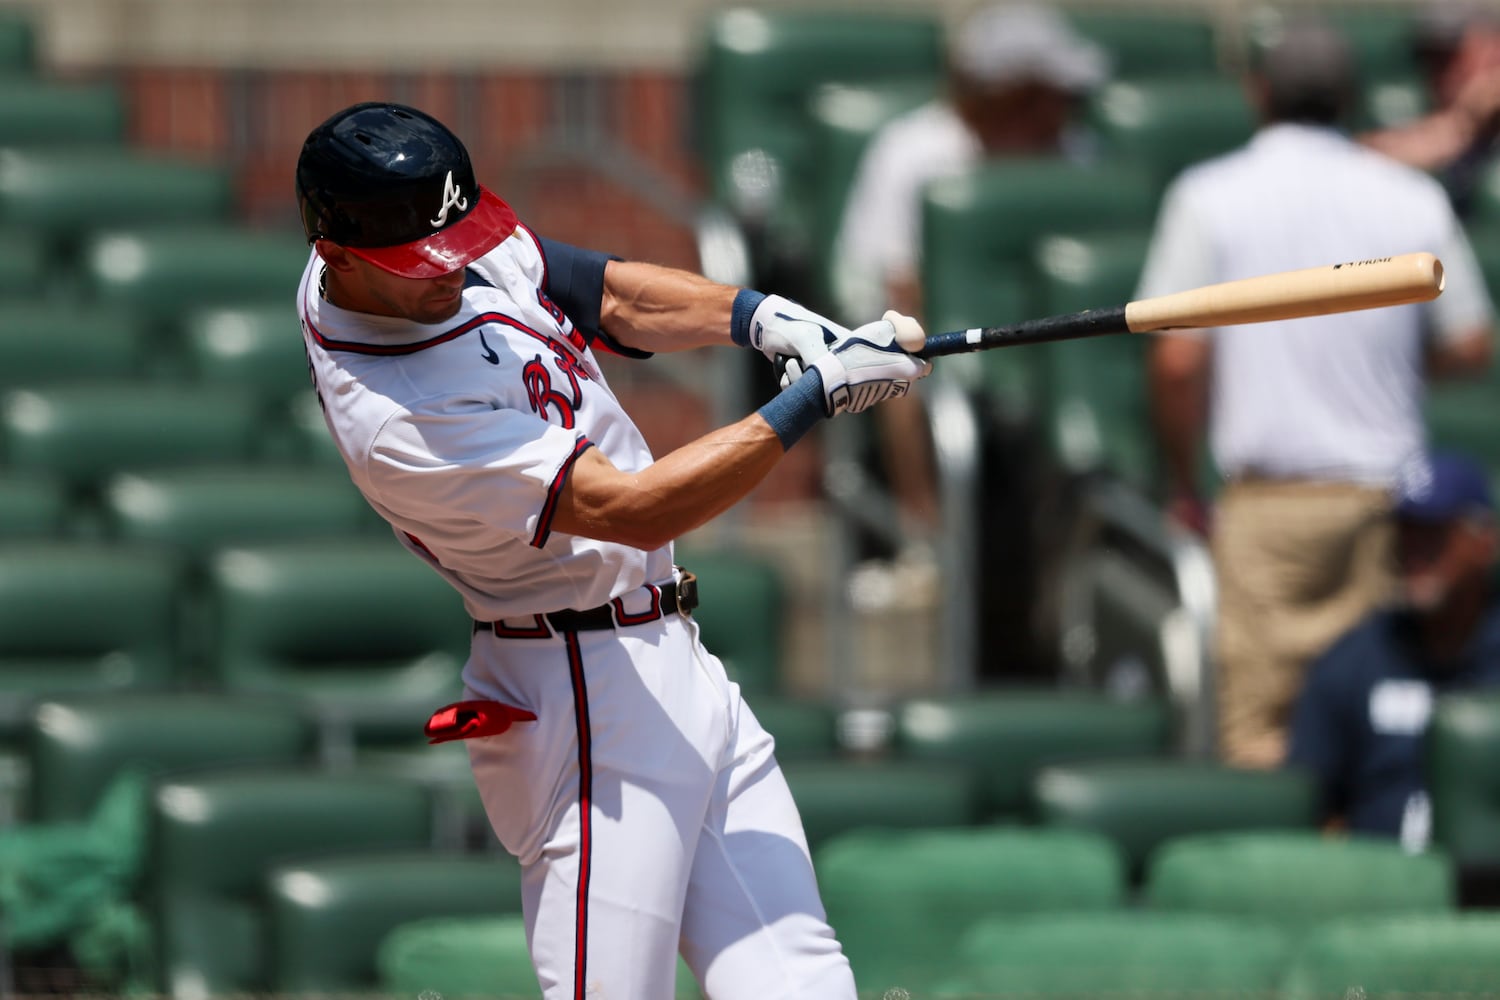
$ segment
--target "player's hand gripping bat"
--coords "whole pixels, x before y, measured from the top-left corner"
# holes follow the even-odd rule
[[[1289,319],[1428,301],[1440,295],[1444,285],[1442,264],[1433,254],[1421,252],[1277,273],[1211,285],[1116,306],[1025,321],[1011,325],[946,332],[928,336],[916,355],[929,358],[992,348],[1114,334],[1222,326]]]

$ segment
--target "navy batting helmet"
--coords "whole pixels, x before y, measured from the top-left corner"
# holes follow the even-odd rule
[[[393,274],[413,278],[428,278],[455,271],[491,250],[514,231],[517,219],[507,204],[477,182],[467,149],[447,127],[423,111],[393,103],[369,102],[346,107],[312,130],[303,145],[296,169],[296,188],[305,231],[311,244],[324,239]]]

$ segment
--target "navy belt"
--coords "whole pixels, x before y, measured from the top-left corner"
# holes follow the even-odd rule
[[[651,594],[651,606],[643,612],[633,613],[625,609],[621,598],[615,598],[605,604],[585,610],[568,609],[530,616],[532,623],[518,627],[514,624],[518,619],[512,617],[503,621],[473,621],[473,632],[492,632],[500,638],[546,638],[556,633],[604,630],[647,623],[672,614],[688,615],[698,604],[696,576],[680,569],[680,579],[663,585],[646,585],[645,589]]]

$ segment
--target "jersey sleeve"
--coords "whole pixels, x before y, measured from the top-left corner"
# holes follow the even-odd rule
[[[369,456],[369,479],[381,502],[396,515],[421,525],[424,539],[447,533],[454,539],[472,539],[476,523],[490,534],[523,541],[537,549],[547,545],[560,492],[577,458],[592,445],[585,436],[514,409],[495,409],[480,401],[461,405],[479,410],[409,411],[390,418],[375,437]]]
[[[1164,195],[1151,237],[1135,299],[1145,299],[1211,284],[1219,280],[1214,271],[1212,246],[1197,204],[1197,198],[1188,174],[1173,183]]]
[[[1493,305],[1477,258],[1463,227],[1457,218],[1450,214],[1444,242],[1436,252],[1444,271],[1444,290],[1430,305],[1433,335],[1440,341],[1450,343],[1463,339],[1476,331],[1489,328],[1493,322]]]
[[[582,248],[539,236],[525,226],[519,226],[515,237],[522,242],[517,253],[523,272],[537,285],[542,297],[571,321],[574,329],[583,336],[589,345],[621,356],[639,359],[651,358],[653,354],[623,345],[601,327],[605,269],[608,262],[622,258],[599,251]]]

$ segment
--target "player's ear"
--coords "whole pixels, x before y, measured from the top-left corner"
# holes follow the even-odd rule
[[[332,270],[347,273],[354,270],[353,256],[342,247],[327,240],[319,240],[316,245],[319,254]]]

